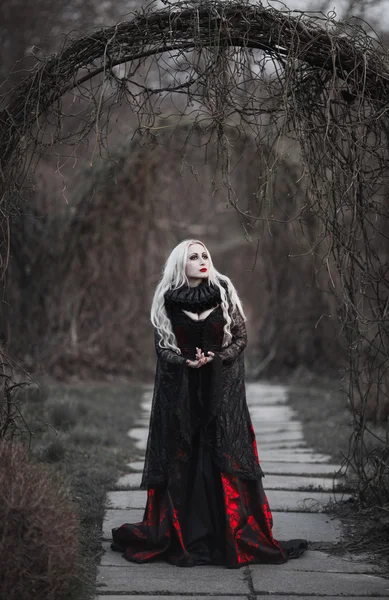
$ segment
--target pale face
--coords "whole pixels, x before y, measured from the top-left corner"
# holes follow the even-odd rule
[[[185,273],[189,280],[193,282],[195,280],[199,281],[207,278],[209,274],[210,262],[208,254],[205,248],[201,244],[195,243],[189,246],[188,251]]]

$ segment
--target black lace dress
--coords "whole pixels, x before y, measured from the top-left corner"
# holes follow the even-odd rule
[[[219,305],[204,320],[195,321],[179,309],[171,309],[169,315],[181,354],[160,347],[157,334],[155,342],[158,359],[142,487],[148,490],[147,502],[143,522],[123,525],[112,530],[113,540],[112,549],[122,552],[127,560],[141,562],[159,558],[180,566],[191,566],[205,564],[223,564],[230,568],[237,568],[249,563],[283,563],[289,558],[298,556],[308,547],[304,539],[280,543],[274,539],[272,533],[272,516],[262,484],[263,473],[259,463],[254,431],[247,406],[245,393],[243,351],[247,342],[245,323],[239,313],[233,314],[232,341],[228,347],[222,348],[224,322],[222,309]],[[197,370],[186,366],[187,358],[194,359],[196,347],[215,352],[215,360]]]

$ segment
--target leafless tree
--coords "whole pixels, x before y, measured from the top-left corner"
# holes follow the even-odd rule
[[[374,465],[363,451],[367,417],[385,418],[388,411],[388,233],[388,169],[387,165],[389,68],[388,52],[377,37],[369,35],[361,25],[337,21],[330,16],[313,15],[238,2],[181,3],[158,10],[142,10],[131,19],[83,36],[70,35],[56,55],[40,58],[28,76],[2,97],[0,144],[3,229],[2,270],[7,269],[9,219],[22,201],[28,174],[39,158],[57,144],[78,146],[93,132],[91,160],[107,150],[110,118],[120,103],[127,103],[139,119],[138,135],[156,138],[163,117],[172,112],[209,132],[209,142],[216,145],[228,202],[246,222],[246,228],[261,236],[265,228],[283,227],[305,231],[307,221],[315,217],[314,237],[307,234],[301,252],[316,258],[316,268],[327,272],[328,290],[341,301],[338,316],[341,334],[347,342],[349,395],[356,423],[351,462],[361,475],[365,495],[378,492],[369,473]],[[231,145],[242,133],[251,134],[260,153],[264,147],[272,149],[255,202],[244,208],[232,181]],[[273,206],[271,188],[275,172],[283,162],[288,146],[297,154],[306,193],[304,201],[296,205],[292,196],[289,206],[279,211]],[[63,128],[64,115],[75,114],[82,108],[82,125],[72,132]],[[388,477],[380,479],[379,499],[388,498]],[[387,441],[382,439],[383,459],[387,475]],[[72,109],[62,100],[73,95]]]

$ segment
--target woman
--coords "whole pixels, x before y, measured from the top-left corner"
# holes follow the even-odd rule
[[[281,543],[272,537],[272,515],[262,485],[263,474],[258,459],[255,436],[246,402],[243,351],[247,343],[244,312],[236,291],[229,278],[216,271],[205,245],[197,240],[185,240],[170,253],[152,302],[151,319],[155,332],[155,346],[158,357],[146,455],[141,487],[149,491],[143,522],[123,525],[112,530],[113,540],[112,549],[123,552],[127,560],[139,562],[160,558],[179,566],[191,566],[205,564],[223,564],[230,568],[238,568],[249,563],[283,563],[289,558],[299,556],[307,546],[305,539]]]

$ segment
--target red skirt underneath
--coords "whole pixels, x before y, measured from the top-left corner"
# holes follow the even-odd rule
[[[112,549],[121,552],[127,560],[141,563],[152,560],[164,560],[176,565],[185,567],[207,564],[218,564],[233,568],[238,568],[251,563],[268,563],[279,564],[300,555],[307,547],[305,540],[294,540],[287,542],[276,541],[272,534],[272,514],[261,481],[242,480],[230,474],[221,472],[213,463],[207,447],[202,444],[199,435],[194,441],[192,458],[182,474],[181,488],[183,492],[179,504],[179,508],[175,506],[168,485],[163,489],[148,488],[147,502],[142,522],[122,525],[112,530]]]

